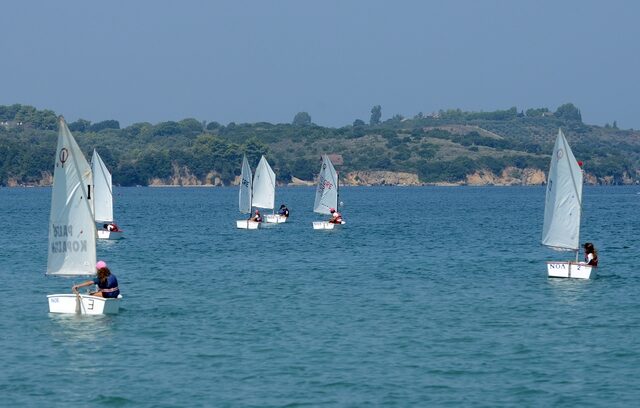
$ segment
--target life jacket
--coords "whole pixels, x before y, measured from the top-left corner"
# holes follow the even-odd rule
[[[585,257],[585,262],[586,262],[592,266],[597,267],[598,265],[598,259],[597,255],[593,254],[593,259],[590,261],[589,262],[588,255]]]

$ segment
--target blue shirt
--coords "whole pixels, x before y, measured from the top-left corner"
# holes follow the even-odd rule
[[[120,292],[117,288],[118,288],[118,283],[117,279],[115,275],[111,274],[107,278],[105,283],[100,282],[99,278],[94,278],[92,282],[99,286],[97,287],[100,289],[107,289],[107,290],[103,292],[104,297],[112,297],[114,298],[118,296]],[[108,289],[115,289],[116,287],[116,291],[109,291]]]

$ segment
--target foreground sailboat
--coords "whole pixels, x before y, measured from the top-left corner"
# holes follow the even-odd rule
[[[569,261],[547,262],[548,277],[589,279],[595,276],[595,267],[578,261],[580,224],[581,219],[583,175],[580,165],[576,160],[562,131],[559,130],[553,151],[547,185],[542,240],[542,244],[555,250],[562,251],[572,251],[576,253],[574,262]]]
[[[94,149],[91,162],[94,181],[94,211],[95,221],[97,225],[97,235],[99,239],[105,239],[114,240],[121,239],[123,235],[123,231],[119,230],[115,231],[103,226],[114,225],[112,185],[112,176],[97,151]]]
[[[318,178],[318,182],[314,204],[314,212],[321,214],[331,215],[332,208],[337,211],[339,200],[339,182],[338,175],[328,155],[323,155],[321,169]],[[327,221],[313,221],[313,229],[333,229],[335,225],[341,225]],[[346,224],[343,220],[340,224]]]
[[[250,214],[252,209],[252,172],[247,159],[244,155],[242,164],[241,179],[239,193],[239,212],[245,214]],[[244,219],[246,220],[236,220],[237,228],[242,229],[257,229],[260,223],[250,220]]]
[[[96,275],[96,229],[93,213],[93,180],[91,168],[65,123],[64,118],[59,117],[59,132],[56,153],[50,216],[47,275],[74,277]],[[119,311],[119,299],[108,299],[89,295],[68,293],[48,295],[49,311],[53,313],[64,313],[95,314],[115,313]]]

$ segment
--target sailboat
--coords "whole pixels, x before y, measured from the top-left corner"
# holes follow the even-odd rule
[[[241,174],[241,180],[239,192],[239,212],[245,214],[250,214],[252,209],[252,172],[245,154],[243,158]],[[242,229],[258,229],[259,224],[260,223],[246,219],[244,220],[236,220],[237,228]]]
[[[281,215],[274,213],[276,176],[265,157],[262,156],[255,172],[253,184],[253,206],[255,207],[272,210],[272,214],[266,214],[264,218],[267,223],[285,223],[287,218]]]
[[[265,157],[262,155],[256,170],[253,181],[253,200],[252,205],[257,208],[274,210],[275,200],[275,174],[268,163]],[[277,221],[272,216],[271,221],[266,221],[272,223]]]
[[[90,166],[68,128],[64,118],[60,117],[58,139],[56,152],[50,215],[47,275],[71,277],[96,276],[96,229],[93,212],[93,178]],[[120,299],[110,299],[83,294],[71,294],[48,294],[49,312],[54,313],[105,314],[119,312]]]
[[[314,212],[321,214],[331,215],[330,209],[337,210],[339,201],[339,180],[338,175],[328,155],[322,155],[322,163],[318,178],[318,182],[314,204]],[[337,224],[326,221],[313,221],[313,229],[333,229]],[[343,220],[341,224],[346,224]]]
[[[547,185],[542,240],[543,245],[558,251],[575,251],[575,261],[559,261],[547,262],[548,277],[589,279],[595,276],[595,268],[582,262],[578,262],[580,223],[581,219],[583,175],[580,163],[577,162],[561,129],[559,129],[552,156]]]
[[[112,176],[97,151],[94,149],[91,162],[94,181],[94,215],[97,226],[97,238],[102,239],[116,240],[122,238],[123,230],[111,231],[103,227],[114,222],[113,211],[112,180]]]

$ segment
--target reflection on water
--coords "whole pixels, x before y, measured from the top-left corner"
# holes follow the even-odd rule
[[[585,296],[589,294],[593,284],[595,284],[593,279],[586,280],[582,279],[552,278],[548,278],[548,283],[552,290],[551,292],[559,302],[569,305],[574,305],[581,302]]]
[[[59,314],[55,313],[49,313],[51,323],[50,328],[51,335],[54,340],[69,344],[70,346],[74,346],[80,343],[88,343],[96,341],[101,338],[112,335],[113,316],[107,315]]]

